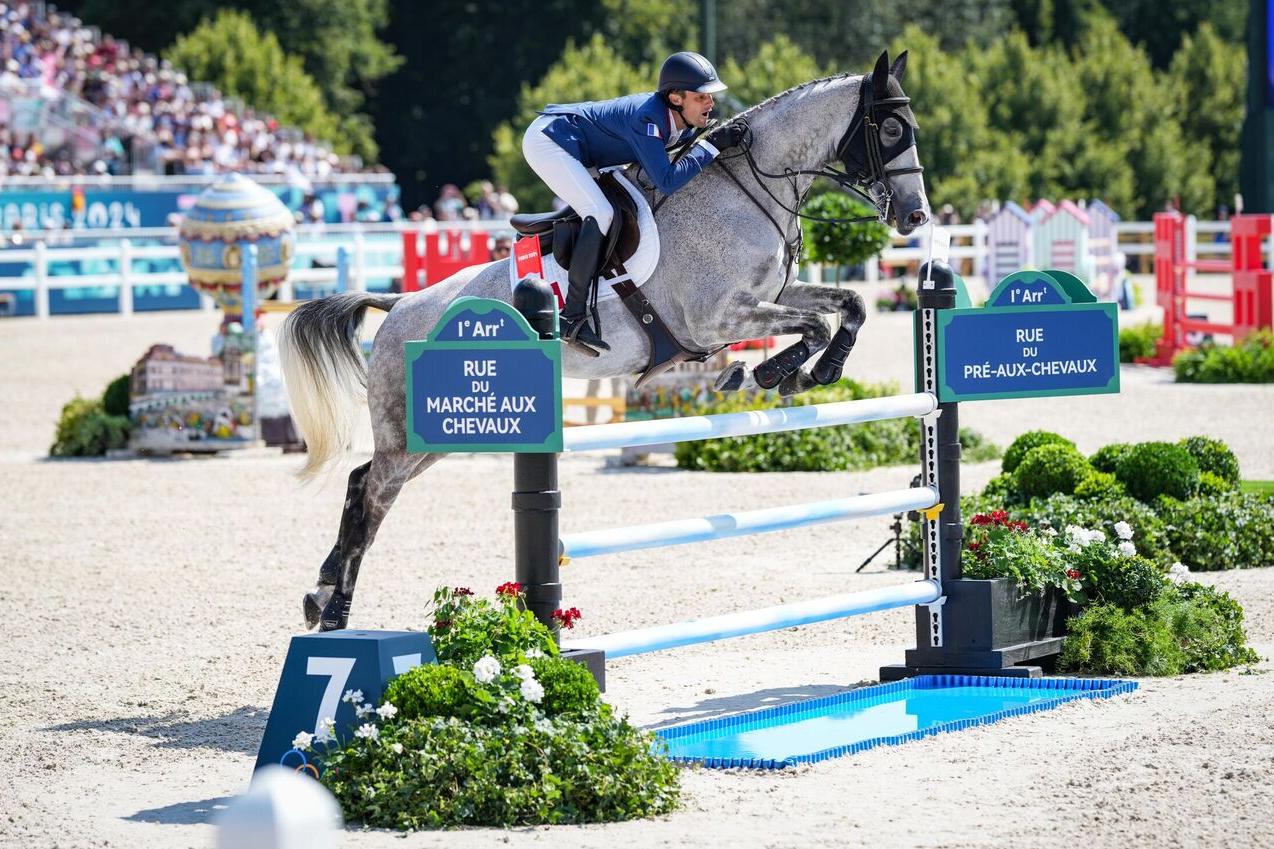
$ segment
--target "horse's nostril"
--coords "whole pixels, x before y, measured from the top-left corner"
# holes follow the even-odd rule
[[[913,227],[917,227],[921,226],[927,222],[928,218],[927,214],[922,210],[914,210],[909,216],[908,221]]]

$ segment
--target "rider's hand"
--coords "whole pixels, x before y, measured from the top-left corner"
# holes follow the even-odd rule
[[[719,150],[738,146],[743,140],[748,128],[745,118],[739,117],[728,123],[716,128],[707,134],[705,138],[708,143]]]

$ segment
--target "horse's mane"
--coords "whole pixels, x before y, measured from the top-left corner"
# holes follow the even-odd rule
[[[764,109],[782,99],[806,89],[811,89],[817,86],[856,77],[860,78],[865,75],[846,72],[801,83],[769,97],[765,100],[745,110],[741,115],[747,115]]]

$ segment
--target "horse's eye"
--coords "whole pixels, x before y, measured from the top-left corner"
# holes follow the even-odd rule
[[[882,142],[887,146],[891,146],[900,141],[903,135],[903,130],[901,122],[896,117],[889,117],[882,122],[880,132]]]

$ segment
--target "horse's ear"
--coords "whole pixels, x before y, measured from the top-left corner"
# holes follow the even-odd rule
[[[897,56],[890,68],[890,75],[896,80],[901,83],[906,70],[908,53],[905,49],[901,54]]]
[[[881,53],[876,63],[872,73],[873,92],[878,98],[887,96],[888,90],[887,83],[890,70],[887,50]]]

